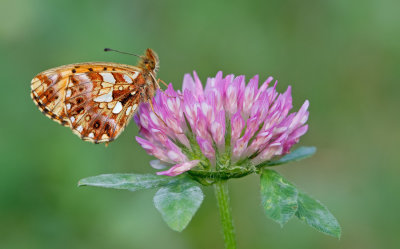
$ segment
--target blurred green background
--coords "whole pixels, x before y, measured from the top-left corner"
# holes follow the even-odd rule
[[[211,187],[205,188],[206,199],[188,228],[181,233],[174,232],[167,227],[152,204],[153,190],[136,192],[77,187],[77,181],[85,177],[105,173],[128,172],[155,172],[148,165],[150,158],[134,140],[138,130],[132,122],[123,134],[107,148],[82,141],[70,131],[42,115],[30,99],[30,81],[37,73],[55,66],[84,61],[108,61],[136,65],[136,57],[102,52],[104,46],[140,54],[149,46],[159,54],[161,61],[159,77],[179,88],[184,74],[196,70],[203,80],[220,70],[225,73],[244,74],[248,78],[258,73],[263,80],[270,74],[280,81],[278,88],[281,92],[289,85],[293,86],[294,108],[298,109],[305,98],[310,100],[310,130],[302,139],[301,144],[318,146],[318,153],[312,158],[277,169],[299,187],[326,204],[343,226],[341,241],[319,233],[295,219],[282,228],[265,217],[260,202],[257,175],[230,181],[234,217],[237,230],[238,248],[398,248],[400,215],[399,184],[400,94],[400,2],[396,0],[370,0],[348,1],[344,0],[264,1],[103,1],[6,0],[1,3],[0,28],[0,100],[2,113],[0,135],[0,248],[68,249],[91,248],[183,248],[222,248],[223,242],[215,200]]]

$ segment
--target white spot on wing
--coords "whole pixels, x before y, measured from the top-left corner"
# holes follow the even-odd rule
[[[75,117],[72,116],[70,119],[72,123],[75,122]]]
[[[55,83],[58,79],[58,74],[54,74],[49,76],[48,75],[48,79],[53,83]]]
[[[135,72],[132,76],[132,79],[136,79],[139,74],[139,72]]]
[[[70,97],[72,93],[70,89],[68,89],[66,93],[66,97]]]
[[[130,94],[134,96],[136,93],[136,91],[131,92]]]
[[[67,110],[71,109],[71,104],[69,103],[67,104],[66,105]]]
[[[135,111],[138,105],[136,104],[135,103],[132,107],[133,111]]]
[[[112,91],[111,91],[106,94],[100,96],[94,99],[93,101],[98,102],[111,102],[113,100],[112,95]]]
[[[100,75],[104,78],[102,79],[106,82],[113,83],[113,85],[116,81],[114,77],[111,73],[100,73]]]
[[[94,138],[94,133],[90,133],[88,136],[88,137],[93,138]]]
[[[112,111],[115,115],[116,114],[120,113],[120,111],[121,111],[123,107],[121,103],[122,102],[117,102],[116,106],[115,106]]]
[[[91,81],[89,77],[84,73],[82,73],[74,75],[78,78],[78,82],[79,81],[82,83],[86,82],[90,82]]]
[[[124,74],[123,76],[124,80],[128,83],[133,83],[132,79],[128,76]]]
[[[78,126],[76,130],[81,133],[83,131],[83,127],[81,126],[82,125]]]
[[[132,108],[133,107],[129,106],[126,111],[126,115],[129,115]]]

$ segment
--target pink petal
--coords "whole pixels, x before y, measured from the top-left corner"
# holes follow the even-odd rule
[[[157,175],[162,175],[175,176],[183,173],[191,169],[197,165],[200,161],[198,160],[194,160],[192,161],[185,162],[183,163],[177,164],[166,171],[158,172],[157,171]]]

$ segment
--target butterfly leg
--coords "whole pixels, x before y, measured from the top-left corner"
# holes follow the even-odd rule
[[[157,81],[158,85],[160,81],[162,83],[167,87],[168,89],[168,86],[163,80],[159,79]],[[167,97],[172,98],[176,98],[176,97],[168,95],[167,93],[166,95]],[[179,93],[176,93],[180,96],[178,97],[183,97],[183,95]]]
[[[160,84],[158,83],[160,82],[166,86],[168,89],[168,84],[166,84],[163,80],[159,79],[157,80],[158,82],[156,83]]]
[[[165,126],[165,127],[169,127],[167,125],[156,112],[154,109],[152,101],[152,99],[149,99],[149,103],[153,112],[157,117]]]

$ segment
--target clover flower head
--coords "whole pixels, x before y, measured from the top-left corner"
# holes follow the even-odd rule
[[[292,107],[291,86],[283,93],[277,93],[276,88],[277,82],[272,86],[273,77],[269,77],[260,87],[258,74],[252,78],[246,83],[244,76],[227,75],[224,78],[222,72],[218,72],[216,77],[208,78],[204,89],[198,75],[193,71],[193,76],[186,74],[183,80],[183,89],[175,91],[170,83],[165,92],[158,90],[153,102],[155,114],[148,103],[143,103],[134,119],[139,127],[140,135],[136,139],[148,154],[152,155],[159,159],[163,165],[171,166],[166,170],[157,173],[161,175],[175,176],[196,168],[209,171],[241,167],[252,167],[288,153],[293,145],[297,143],[300,137],[305,134],[308,128],[307,123],[309,102],[306,100],[298,112],[288,114]]]

